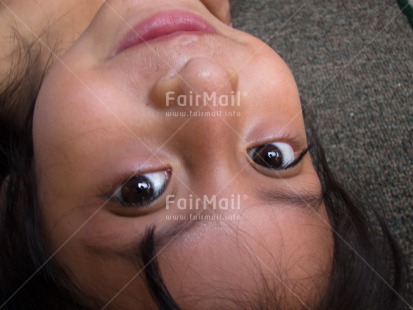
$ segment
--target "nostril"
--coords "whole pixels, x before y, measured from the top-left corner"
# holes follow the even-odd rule
[[[231,68],[232,69],[229,69],[228,73],[230,77],[230,81],[232,89],[234,92],[238,90],[238,79],[239,77],[237,72]]]
[[[175,74],[174,76],[170,77],[164,78],[156,82],[156,83],[153,87],[150,92],[150,99],[154,104],[157,108],[162,109],[168,108],[173,106],[176,104],[175,100],[171,100],[176,97],[171,94],[179,94],[183,92],[182,79],[179,75]]]

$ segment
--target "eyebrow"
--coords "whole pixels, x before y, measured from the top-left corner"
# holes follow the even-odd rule
[[[143,246],[147,240],[148,235],[150,235],[156,251],[173,242],[177,239],[179,235],[192,229],[198,221],[190,220],[189,218],[186,220],[176,222],[172,225],[159,225],[159,223],[150,224],[145,229],[142,235],[137,237],[137,238],[121,249],[115,249],[109,248],[104,245],[97,245],[93,243],[83,243],[82,245],[87,252],[99,257],[103,257],[112,258],[121,257],[126,259],[132,263],[141,262],[142,260],[141,254]]]
[[[289,190],[271,189],[269,190],[260,190],[259,194],[259,198],[265,203],[271,203],[269,204],[278,203],[286,204],[288,205],[297,207],[306,210],[310,208],[315,210],[319,209],[323,201],[322,195],[321,191],[315,193],[307,191],[301,190],[299,191]]]
[[[124,248],[120,249],[111,249],[104,246],[99,246],[95,244],[82,244],[87,251],[98,256],[113,257],[122,257],[133,263],[138,261],[142,262],[142,246],[145,242],[145,238],[151,230],[155,250],[161,248],[178,239],[179,235],[188,232],[197,226],[198,220],[188,220],[177,221],[172,225],[163,225],[155,224],[149,225],[141,236]],[[303,210],[318,210],[323,202],[321,190],[317,193],[303,190],[297,191],[289,190],[271,189],[267,190],[260,189],[258,197],[263,203],[274,204],[285,204],[291,206],[297,207]]]

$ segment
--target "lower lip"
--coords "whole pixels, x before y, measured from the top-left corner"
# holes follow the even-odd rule
[[[161,13],[151,17],[139,24],[130,31],[121,42],[115,54],[119,53],[134,46],[157,39],[164,38],[168,38],[172,35],[177,35],[191,32],[196,33],[215,33],[215,29],[203,19],[190,13],[182,11],[174,11],[172,12]]]

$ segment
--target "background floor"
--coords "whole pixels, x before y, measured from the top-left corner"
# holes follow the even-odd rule
[[[306,110],[315,115],[316,125],[326,151],[330,164],[341,180],[357,194],[361,196],[385,216],[396,238],[400,243],[408,260],[410,271],[413,276],[413,139],[412,135],[413,119],[413,31],[406,17],[401,11],[396,0],[366,1],[351,0],[347,1],[301,0],[231,0],[234,26],[257,36],[274,48],[287,62],[296,78]],[[413,280],[411,280],[408,300],[413,306]]]

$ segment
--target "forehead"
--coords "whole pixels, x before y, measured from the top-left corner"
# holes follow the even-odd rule
[[[0,0],[0,41],[2,44],[0,51],[0,76],[3,77],[9,73],[12,57],[18,57],[18,48],[21,41],[29,44],[34,43],[44,51],[50,53],[57,46],[59,50],[65,50],[86,28],[104,1],[100,0],[32,0],[28,1],[18,0]]]

